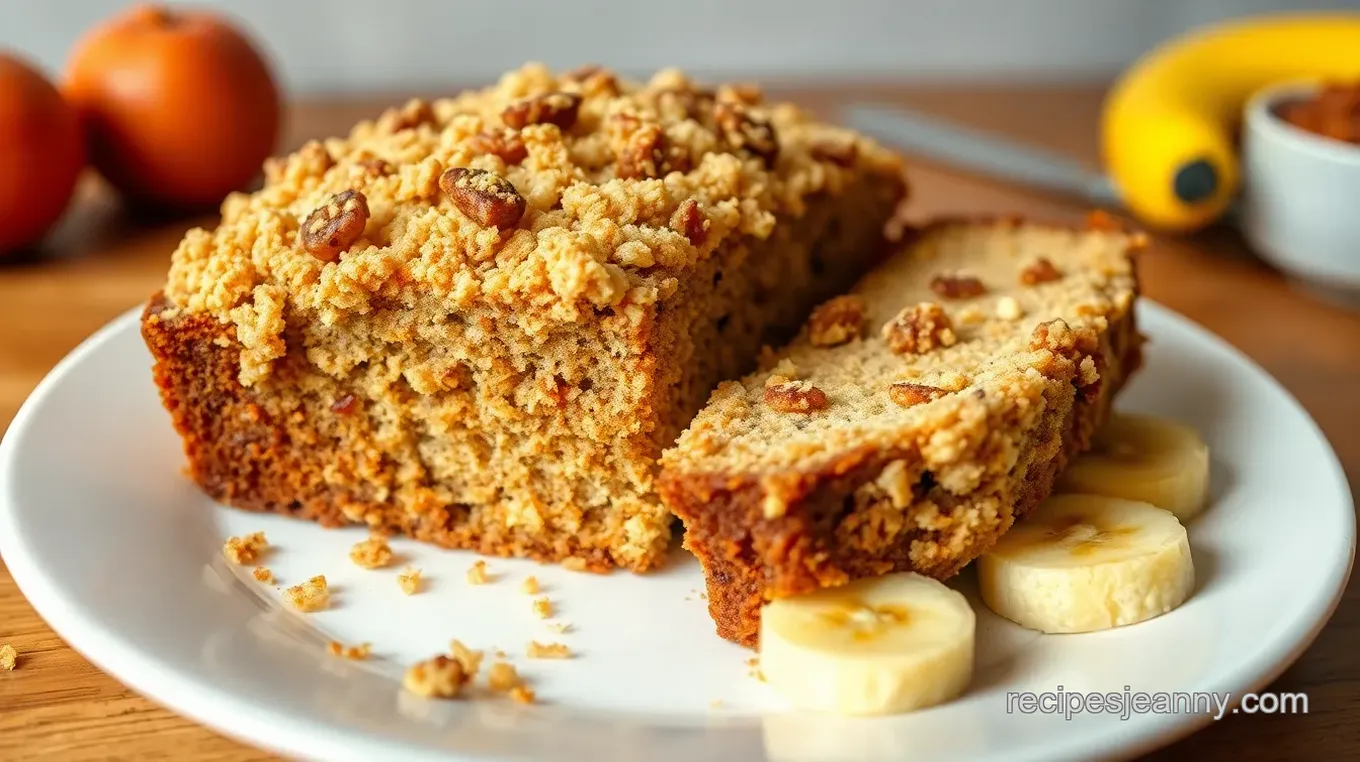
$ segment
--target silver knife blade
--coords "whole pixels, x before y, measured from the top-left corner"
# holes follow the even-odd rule
[[[982,132],[921,115],[902,108],[870,104],[852,104],[841,109],[842,120],[849,126],[887,144],[891,144],[908,152],[966,170],[1036,188],[1078,197],[1096,206],[1120,206],[1118,194],[1108,178],[1092,172],[1069,158]]]

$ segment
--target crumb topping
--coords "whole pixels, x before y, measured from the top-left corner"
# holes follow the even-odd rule
[[[516,703],[521,704],[532,704],[536,702],[536,695],[533,690],[523,685],[519,685],[510,689],[509,694],[510,698]]]
[[[490,575],[487,569],[487,563],[483,560],[478,560],[467,570],[467,580],[469,584],[476,585],[486,584],[491,580]]]
[[[418,696],[429,698],[457,698],[471,678],[465,671],[461,663],[453,658],[442,654],[413,665],[405,672],[403,679],[403,688],[408,692]]]
[[[16,668],[18,653],[12,645],[4,644],[0,646],[0,669],[7,671],[11,671]]]
[[[399,586],[405,595],[413,595],[419,592],[422,582],[422,574],[421,570],[412,567],[408,567],[398,574],[397,581]]]
[[[537,594],[541,590],[538,581],[535,576],[529,576],[521,583],[521,591],[526,594],[533,595]]]
[[[531,641],[527,647],[527,657],[535,659],[564,659],[571,658],[571,651],[565,644],[555,643],[540,643],[536,641]]]
[[[479,672],[484,655],[483,651],[471,649],[455,638],[450,643],[450,652],[453,657],[462,667],[469,679],[475,677]]]
[[[495,692],[506,692],[523,685],[523,681],[514,666],[506,662],[500,661],[492,664],[488,671],[487,680],[488,687]]]
[[[816,122],[794,106],[764,103],[753,88],[705,90],[677,71],[663,71],[645,83],[631,82],[601,70],[582,80],[532,64],[506,75],[492,87],[433,102],[414,101],[357,126],[344,138],[310,143],[294,154],[268,162],[264,187],[252,195],[234,194],[224,202],[219,228],[190,230],[174,253],[165,292],[174,309],[209,314],[236,326],[246,353],[242,356],[243,384],[264,378],[282,351],[286,324],[333,324],[387,305],[432,304],[450,315],[478,306],[519,313],[529,333],[543,333],[554,323],[574,323],[651,293],[664,300],[676,292],[664,284],[699,266],[731,235],[770,236],[776,214],[799,217],[814,194],[839,194],[856,173],[900,174],[900,162],[891,153],[849,131]]]
[[[230,537],[223,546],[223,556],[233,563],[239,565],[248,565],[254,563],[268,547],[268,543],[263,532],[257,532],[241,537]]]
[[[350,549],[349,557],[356,565],[368,569],[374,569],[383,567],[390,563],[393,554],[386,538],[379,536],[373,536],[356,544]]]
[[[355,646],[345,646],[337,641],[329,641],[327,649],[330,655],[350,660],[361,661],[370,658],[372,650],[371,644],[366,642]]]
[[[256,567],[252,572],[253,578],[259,582],[267,584],[272,584],[275,582],[275,578],[271,570],[266,567]]]
[[[284,589],[284,599],[297,610],[306,613],[321,611],[328,607],[330,598],[330,593],[325,576],[318,575],[303,583]]]
[[[535,615],[544,619],[551,618],[554,612],[552,602],[546,597],[542,597],[534,600],[532,605]]]

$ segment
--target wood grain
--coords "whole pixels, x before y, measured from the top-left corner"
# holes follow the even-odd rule
[[[1182,240],[1157,237],[1141,263],[1146,294],[1200,322],[1254,358],[1295,394],[1327,433],[1353,483],[1360,474],[1360,315],[1297,294],[1280,276],[1250,256],[1232,230],[1215,230]],[[0,427],[7,426],[24,397],[56,361],[91,332],[159,287],[174,245],[189,226],[213,223],[212,215],[189,219],[141,219],[122,210],[93,178],[83,186],[79,203],[43,252],[0,267]],[[37,617],[0,564],[0,643],[11,643],[21,652],[18,670],[0,674],[0,759],[106,760],[113,759],[252,760],[272,758],[178,717],[129,691],[71,650]],[[1337,613],[1311,649],[1271,687],[1275,690],[1307,692],[1310,713],[1290,716],[1234,715],[1156,754],[1151,758],[1247,760],[1360,758],[1360,650],[1351,645],[1360,634],[1360,595],[1351,587]],[[1093,89],[952,87],[933,90],[882,85],[783,93],[829,115],[837,102],[860,96],[906,103],[923,110],[1069,154],[1094,165],[1100,92]],[[1014,212],[1058,220],[1076,220],[1086,211],[1082,205],[917,163],[912,170],[914,214]],[[393,96],[301,104],[290,110],[289,147],[309,137],[341,133],[355,120],[403,97]]]

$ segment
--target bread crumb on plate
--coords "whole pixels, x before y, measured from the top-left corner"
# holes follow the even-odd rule
[[[256,532],[239,538],[235,536],[228,538],[223,547],[223,554],[226,559],[237,565],[246,565],[254,563],[269,546],[264,532]]]
[[[418,592],[421,586],[421,570],[409,567],[399,574],[397,580],[400,587],[406,595],[412,595]]]
[[[456,698],[470,679],[459,661],[446,655],[441,654],[430,659],[419,662],[411,666],[404,674],[402,684],[406,691],[415,695],[430,698]]]
[[[350,551],[349,557],[356,565],[368,569],[376,569],[386,566],[392,559],[392,552],[385,537],[373,536],[365,540],[355,544]]]
[[[284,589],[284,597],[296,610],[306,613],[311,613],[328,608],[330,597],[330,592],[324,575],[318,575],[304,583]]]
[[[566,645],[557,643],[540,643],[536,641],[532,641],[528,644],[527,651],[528,658],[543,659],[564,659],[571,658],[572,655],[570,649]]]

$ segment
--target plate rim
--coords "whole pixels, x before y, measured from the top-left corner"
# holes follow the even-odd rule
[[[19,408],[0,442],[0,555],[26,601],[58,636],[107,675],[168,710],[247,745],[306,759],[356,758],[391,747],[370,735],[354,732],[333,734],[329,742],[310,731],[316,720],[280,724],[277,717],[258,710],[236,693],[159,666],[154,656],[125,645],[96,621],[83,616],[57,585],[46,578],[37,562],[16,539],[15,511],[5,496],[12,450],[24,436],[43,401],[60,381],[88,355],[139,320],[144,307],[136,306],[110,320],[71,350],[40,381]],[[1267,687],[1310,648],[1342,602],[1353,569],[1356,549],[1356,519],[1354,510],[1347,512],[1349,548],[1344,564],[1336,564],[1318,589],[1331,591],[1325,596],[1315,595],[1307,607],[1310,616],[1298,619],[1264,652],[1268,658],[1243,661],[1221,674],[1219,690],[1228,690],[1235,697]],[[1103,733],[1093,747],[1069,748],[1058,742],[1047,759],[1128,759],[1165,746],[1190,735],[1215,721],[1210,715],[1143,715],[1143,722],[1112,725],[1124,731]],[[1150,299],[1141,298],[1137,310],[1156,313],[1199,341],[1214,344],[1261,378],[1306,424],[1327,452],[1323,466],[1332,478],[1331,492],[1354,509],[1354,495],[1334,447],[1310,413],[1282,383],[1245,353],[1198,323]],[[486,757],[459,751],[452,755],[427,753],[420,757],[495,762],[505,756]]]

